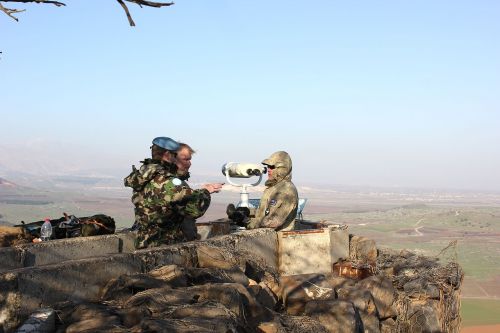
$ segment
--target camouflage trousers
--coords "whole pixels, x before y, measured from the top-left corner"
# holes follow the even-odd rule
[[[173,244],[187,241],[187,240],[179,225],[166,227],[155,224],[150,224],[146,226],[139,226],[137,236],[135,243],[135,249],[141,249],[159,246],[162,245],[169,245]]]

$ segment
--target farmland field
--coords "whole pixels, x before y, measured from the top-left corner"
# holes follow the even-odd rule
[[[491,325],[500,324],[500,300],[467,299],[463,299],[462,302],[461,315],[462,313],[462,326],[464,327],[482,325]]]

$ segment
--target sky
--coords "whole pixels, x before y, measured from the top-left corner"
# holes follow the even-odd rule
[[[226,162],[259,162],[275,151],[286,150],[292,157],[295,184],[335,184],[368,186],[467,189],[500,192],[500,2],[494,0],[462,1],[218,1],[177,1],[173,6],[156,9],[128,5],[137,27],[130,27],[119,4],[112,0],[73,0],[65,7],[31,4],[8,5],[27,10],[17,15],[19,22],[0,14],[0,176],[8,170],[81,174],[91,169],[125,176],[133,165],[148,156],[151,140],[157,136],[166,136],[189,143],[197,152],[193,158],[192,175],[220,175],[220,167]]]

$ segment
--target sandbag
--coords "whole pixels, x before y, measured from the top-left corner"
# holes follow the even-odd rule
[[[26,232],[24,228],[18,227],[4,226],[0,226],[0,247],[7,247],[14,246],[31,242],[33,238],[30,234]]]
[[[187,279],[185,270],[186,269],[173,264],[169,265],[162,266],[151,271],[147,274],[152,277],[158,279],[162,280],[166,282],[173,287],[187,287]]]
[[[391,280],[386,277],[382,276],[372,276],[358,282],[356,286],[357,288],[369,290],[373,296],[378,313],[380,319],[389,318],[397,315],[396,309],[393,304],[395,299],[396,292]]]
[[[118,316],[107,316],[103,317],[91,318],[81,321],[72,324],[67,327],[65,332],[68,333],[91,332],[109,332],[112,328],[121,324],[120,320]],[[125,332],[125,330],[121,330],[119,331]]]
[[[226,270],[218,268],[186,268],[186,272],[188,284],[195,285],[210,283],[238,283],[248,287],[249,283],[249,280],[243,272],[237,267],[233,267],[230,269]]]
[[[113,309],[103,304],[93,303],[83,303],[74,305],[73,311],[69,310],[71,304],[68,303],[64,305],[66,314],[61,318],[64,322],[68,322],[69,324],[66,328],[66,332],[70,333],[85,332],[90,332],[109,331],[111,327],[121,326],[121,321],[119,317]]]
[[[201,245],[196,248],[196,250],[198,261],[198,266],[202,268],[211,268],[230,269],[236,266],[236,260],[228,254],[226,250],[206,245]]]
[[[285,332],[290,333],[327,333],[329,332],[321,323],[316,320],[306,316],[298,316],[280,315],[280,322],[283,327],[285,327]]]
[[[180,306],[173,310],[170,315],[172,318],[181,319],[192,317],[205,318],[205,319],[222,318],[236,320],[235,315],[224,306],[218,303],[210,301],[206,301],[204,302],[198,303]]]
[[[307,303],[305,309],[305,314],[319,321],[329,332],[342,333],[347,333],[358,332],[362,326],[361,320],[352,303],[347,301],[339,300],[314,300]]]
[[[235,283],[221,283],[219,284],[209,284],[191,287],[188,290],[198,295],[198,301],[213,301],[221,304],[231,311],[241,320],[253,327],[257,322],[269,320],[272,316],[271,311],[263,307],[247,289],[243,285]]]
[[[161,313],[175,305],[188,304],[196,302],[199,296],[191,291],[184,289],[173,289],[169,287],[161,288],[150,289],[136,294],[128,299],[124,304],[124,308],[137,307],[143,306],[153,313]]]
[[[146,274],[136,274],[132,275],[122,275],[117,278],[111,279],[100,292],[100,300],[112,300],[120,303],[125,301],[137,293],[145,290],[166,287],[170,287],[167,281],[166,281],[152,277]]]
[[[208,333],[214,332],[212,330],[204,328],[199,326],[194,323],[190,323],[189,321],[173,319],[147,319],[142,321],[139,325],[133,327],[131,331],[135,333],[148,333],[152,332],[159,333]]]

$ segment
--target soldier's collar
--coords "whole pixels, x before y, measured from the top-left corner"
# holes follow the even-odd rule
[[[157,160],[149,158],[148,158],[141,162],[145,165],[152,164],[156,164],[161,166],[169,172],[173,174],[176,174],[177,172],[177,167],[175,164],[171,163],[161,160]]]
[[[181,175],[177,175],[177,178],[182,179],[180,180],[187,181],[190,177],[190,173],[188,172],[186,173]]]

